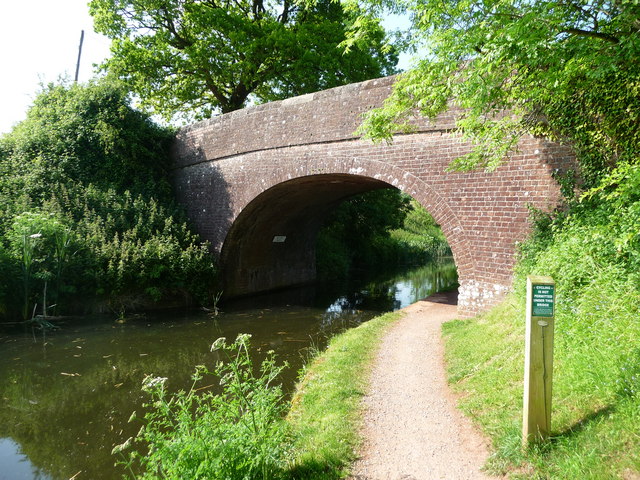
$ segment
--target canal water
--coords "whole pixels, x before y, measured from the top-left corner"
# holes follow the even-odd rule
[[[370,281],[299,288],[224,304],[216,317],[206,312],[178,313],[133,317],[119,323],[112,318],[95,318],[65,323],[44,337],[39,333],[0,333],[0,480],[37,480],[88,479],[95,480],[121,478],[123,471],[111,454],[112,447],[137,434],[140,423],[127,423],[133,410],[140,412],[146,397],[140,389],[142,380],[147,373],[168,378],[167,387],[173,390],[188,388],[195,364],[212,364],[211,343],[220,336],[232,340],[240,333],[249,333],[257,360],[269,350],[275,350],[279,362],[286,361],[290,364],[282,380],[285,391],[292,392],[299,371],[312,349],[322,349],[332,335],[366,321],[380,313],[399,309],[433,293],[450,288],[457,280],[455,267],[452,261],[445,261]]]

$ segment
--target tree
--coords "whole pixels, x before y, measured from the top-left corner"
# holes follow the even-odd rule
[[[106,69],[126,81],[133,92],[141,98],[142,105],[170,118],[178,113],[186,119],[205,118],[218,111],[225,113],[244,107],[250,99],[268,101],[311,92],[394,73],[397,56],[387,43],[386,34],[378,22],[369,22],[347,53],[339,47],[361,11],[353,8],[345,10],[340,3],[329,0],[308,2],[245,0],[91,0],[90,7],[96,30],[112,39],[112,57],[103,65]]]
[[[173,198],[167,175],[170,166],[169,149],[174,133],[155,124],[144,114],[130,107],[128,91],[118,83],[105,80],[92,82],[87,85],[62,83],[43,86],[27,113],[27,118],[0,139],[0,171],[6,173],[8,179],[18,182],[5,187],[0,183],[0,191],[6,190],[15,197],[15,192],[25,193],[39,206],[53,194],[62,195],[61,189],[83,188],[91,184],[101,189],[114,188],[119,194],[127,190],[134,195],[145,194],[166,199]]]
[[[344,276],[353,268],[377,268],[394,262],[390,232],[402,227],[407,214],[411,210],[410,198],[396,189],[390,188],[367,192],[347,199],[336,208],[326,220],[318,236],[316,261],[319,277],[326,279]]]
[[[604,170],[618,162],[637,160],[640,140],[640,4],[633,0],[565,0],[559,1],[499,0],[390,0],[391,6],[411,11],[414,46],[422,48],[422,58],[413,69],[399,79],[385,107],[369,113],[362,131],[374,139],[390,139],[394,132],[410,130],[412,116],[416,110],[423,116],[434,117],[452,104],[466,109],[457,123],[463,135],[476,143],[477,149],[453,165],[459,168],[495,168],[515,147],[522,134],[528,133],[546,136],[554,140],[571,142],[578,156],[587,182],[592,184]],[[384,5],[374,0],[369,5],[374,10],[380,10]]]

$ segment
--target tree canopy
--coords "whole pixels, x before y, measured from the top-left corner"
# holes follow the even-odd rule
[[[146,107],[169,118],[178,114],[186,119],[205,118],[216,112],[228,112],[244,107],[250,98],[259,102],[285,98],[394,73],[397,57],[378,21],[368,23],[361,30],[361,35],[346,52],[339,46],[362,12],[357,8],[344,9],[338,1],[320,0],[312,2],[244,0],[92,0],[89,4],[96,30],[112,39],[112,58],[106,61],[105,68],[125,81]]]
[[[394,132],[410,129],[412,115],[417,109],[423,116],[434,117],[452,104],[466,109],[457,124],[465,136],[475,142],[478,147],[473,153],[460,159],[455,166],[461,168],[483,167],[492,169],[513,150],[522,134],[528,133],[544,135],[555,140],[572,142],[588,182],[617,161],[637,159],[640,133],[640,4],[632,0],[566,0],[556,1],[504,0],[380,0],[372,0],[368,5],[375,11],[387,7],[407,10],[412,16],[412,43],[422,55],[415,68],[401,76],[386,106],[369,114],[363,132],[375,139],[390,139]]]

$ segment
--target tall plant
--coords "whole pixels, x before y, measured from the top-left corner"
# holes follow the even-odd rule
[[[224,338],[217,339],[210,349],[220,357],[211,371],[204,365],[197,366],[193,377],[194,383],[189,391],[169,394],[166,387],[167,378],[148,376],[143,383],[143,389],[152,399],[145,406],[149,409],[144,418],[144,424],[137,436],[114,448],[114,453],[123,455],[125,463],[134,478],[152,479],[171,478],[220,480],[249,479],[275,480],[282,477],[286,466],[286,456],[290,444],[287,426],[283,418],[286,408],[281,388],[276,382],[283,366],[276,366],[273,352],[269,353],[256,374],[250,354],[249,335],[241,334],[229,345]],[[199,387],[199,381],[210,375],[217,376],[222,392],[201,391],[209,387]],[[141,476],[136,476],[136,471],[142,471]],[[133,443],[138,449],[130,449]]]
[[[27,320],[36,303],[42,306],[43,315],[46,315],[47,291],[52,280],[54,285],[52,296],[57,301],[62,279],[62,274],[71,240],[71,235],[68,227],[52,213],[37,212],[24,212],[15,218],[8,235],[13,257],[20,263],[22,280],[22,306],[21,311],[23,320]],[[42,296],[34,296],[35,286],[42,290]]]
[[[21,251],[21,266],[22,272],[23,298],[22,317],[24,321],[28,319],[30,304],[31,279],[34,256],[35,243],[42,235],[38,233],[29,235],[24,234],[20,237],[22,246]]]
[[[70,228],[64,228],[55,233],[54,237],[55,245],[54,263],[55,267],[55,272],[54,276],[55,282],[55,293],[56,307],[59,300],[61,291],[63,270],[71,253],[70,249],[72,241],[72,233]]]

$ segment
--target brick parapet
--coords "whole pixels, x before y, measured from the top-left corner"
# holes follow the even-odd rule
[[[355,132],[361,122],[362,115],[373,108],[381,106],[390,93],[395,77],[391,76],[348,85],[275,102],[253,106],[196,123],[180,130],[174,148],[175,167],[183,167],[205,161],[211,161],[251,152],[295,146],[323,143],[335,143],[356,138]],[[431,121],[416,119],[415,125],[418,132],[445,131],[455,128],[456,111],[452,109]]]

